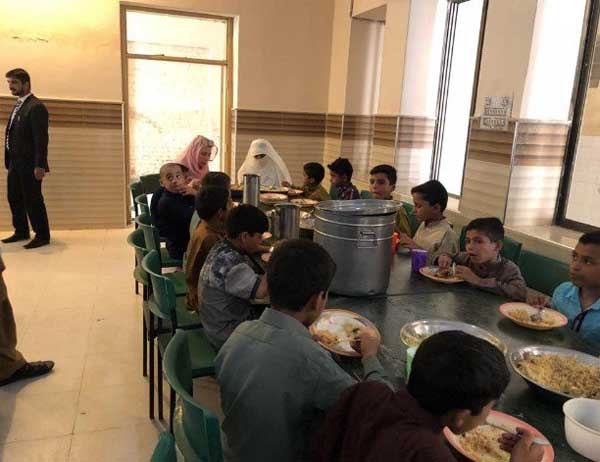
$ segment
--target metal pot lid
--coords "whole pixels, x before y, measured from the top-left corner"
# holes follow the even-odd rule
[[[386,215],[396,213],[402,205],[399,201],[391,200],[365,199],[360,199],[356,200],[331,200],[318,203],[315,207],[316,211],[321,211],[348,216],[367,216]]]

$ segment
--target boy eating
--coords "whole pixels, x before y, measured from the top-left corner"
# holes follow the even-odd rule
[[[185,266],[185,278],[188,289],[187,302],[188,308],[198,311],[198,282],[201,269],[209,252],[216,243],[222,241],[225,237],[225,219],[227,210],[231,208],[231,201],[228,188],[214,186],[205,186],[197,193],[195,206],[198,216],[202,220],[192,235],[187,250],[187,260]]]
[[[556,288],[552,297],[551,306],[565,315],[569,320],[569,325],[571,329],[579,333],[584,339],[600,344],[600,231],[594,231],[582,235],[573,251],[570,266],[570,275],[571,281],[563,283]],[[537,305],[550,305],[550,301],[545,296],[533,303]]]
[[[442,254],[455,255],[458,251],[458,238],[443,214],[448,202],[448,195],[444,186],[438,180],[432,180],[411,189],[414,205],[414,214],[421,223],[413,238],[405,234],[400,234],[400,246],[411,249],[423,249],[429,251],[428,260],[430,265]]]
[[[200,188],[211,186],[216,186],[225,188],[229,191],[231,188],[231,181],[230,176],[223,172],[208,172],[204,177],[201,182]],[[200,222],[200,218],[198,215],[197,211],[195,211],[192,216],[190,222],[189,228],[190,236],[192,236],[197,227]],[[197,196],[197,193],[194,194]]]
[[[421,343],[415,355],[407,387],[396,392],[377,382],[360,383],[344,392],[340,400],[328,416],[315,444],[318,449],[318,462],[457,462],[445,442],[442,430],[446,426],[455,434],[465,433],[485,423],[488,415],[510,381],[510,375],[503,354],[489,342],[459,331],[447,331],[433,335]],[[504,434],[497,446],[511,453],[511,462],[539,462],[543,456],[543,447],[533,443],[533,435],[527,430],[517,429],[517,435]]]
[[[175,259],[182,259],[189,240],[189,225],[194,209],[194,196],[184,195],[186,180],[182,166],[176,163],[166,163],[160,167],[160,178],[161,188],[155,194],[159,197],[158,202],[155,206],[155,214],[153,218],[159,230],[160,236],[165,238],[166,246],[170,256]]]
[[[527,287],[519,268],[516,264],[500,255],[504,233],[504,229],[500,220],[496,218],[479,218],[472,221],[467,225],[465,243],[467,251],[459,253],[453,257],[447,254],[439,255],[438,264],[442,269],[448,269],[454,262],[456,265],[455,274],[473,286],[520,301],[525,301],[527,297]]]
[[[268,228],[268,219],[262,211],[252,205],[244,204],[230,210],[225,221],[226,239],[214,245],[210,251],[201,270],[198,285],[198,300],[201,300],[200,318],[209,341],[216,350],[220,348],[238,325],[251,317],[252,305],[249,301],[267,296],[267,279],[259,275],[252,269],[249,256],[262,250],[262,235]]]
[[[310,429],[316,417],[334,405],[343,390],[356,383],[311,336],[308,327],[319,317],[327,302],[329,286],[337,268],[326,250],[312,241],[296,239],[285,241],[275,248],[267,268],[267,276],[271,303],[258,320],[243,323],[234,331],[217,356],[215,363],[217,379],[220,385],[222,409],[225,417],[222,424],[225,461],[262,461],[293,462],[309,460],[307,452]],[[376,356],[379,348],[379,339],[375,333],[365,328],[360,334],[360,349],[366,380],[384,380],[383,370]]]
[[[374,167],[370,172],[370,191],[374,199],[389,200],[393,199],[392,194],[395,189],[397,178],[397,170],[391,165],[382,164]],[[412,236],[412,232],[406,211],[402,206],[396,213],[395,232],[409,236]]]
[[[295,189],[300,189],[303,191],[302,196],[309,199],[315,200],[319,202],[329,200],[330,196],[321,184],[322,180],[324,179],[325,173],[323,166],[321,164],[314,162],[310,162],[303,165],[303,182],[302,186],[298,186],[290,185],[290,183],[284,181],[281,185]]]
[[[353,168],[348,159],[339,157],[332,163],[327,166],[330,171],[330,179],[332,187],[331,194],[332,199],[343,200],[351,200],[360,198],[360,194],[358,190],[351,182],[353,172]]]

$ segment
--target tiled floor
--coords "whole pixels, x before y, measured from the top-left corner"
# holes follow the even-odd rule
[[[53,373],[40,379],[16,383],[0,388],[0,462],[61,462],[148,461],[157,437],[164,424],[150,421],[147,414],[147,382],[141,373],[141,296],[134,293],[132,275],[133,251],[125,242],[130,229],[114,230],[72,231],[54,232],[52,246],[26,251],[19,244],[3,245],[2,250],[7,269],[4,274],[17,322],[20,349],[29,360],[51,359],[57,362]],[[214,382],[205,381],[194,390],[210,408],[218,411],[218,388]],[[165,403],[165,418],[169,412]]]

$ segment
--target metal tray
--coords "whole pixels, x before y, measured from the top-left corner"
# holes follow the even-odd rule
[[[485,340],[491,343],[506,355],[508,350],[506,344],[486,330],[477,326],[465,323],[454,321],[435,319],[427,319],[412,322],[404,325],[401,330],[400,335],[401,340],[406,346],[411,347],[417,346],[425,339],[434,334],[445,331],[454,330],[458,330]]]
[[[533,380],[520,371],[517,365],[518,361],[522,360],[526,353],[537,355],[548,354],[554,354],[574,357],[578,361],[585,364],[590,364],[600,366],[600,359],[588,354],[574,350],[557,347],[540,345],[530,345],[511,350],[508,357],[510,365],[516,373],[522,377],[534,392],[544,399],[556,402],[563,402],[577,397],[565,393],[553,390]]]

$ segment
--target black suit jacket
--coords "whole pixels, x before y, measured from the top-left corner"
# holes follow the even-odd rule
[[[10,133],[8,150],[5,144],[5,165],[7,169],[26,170],[38,167],[50,171],[47,160],[48,148],[48,112],[44,104],[32,94],[25,101],[14,118]],[[8,136],[8,129],[10,122],[10,117],[6,127],[5,136]]]

